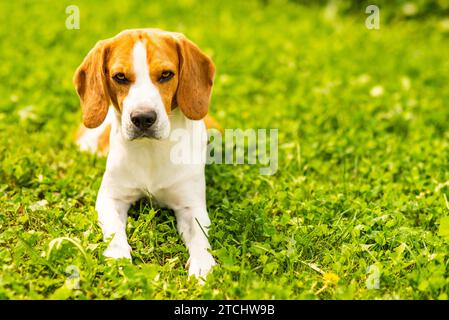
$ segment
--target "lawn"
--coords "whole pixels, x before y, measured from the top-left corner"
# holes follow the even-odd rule
[[[426,1],[380,8],[380,30],[371,30],[365,27],[366,11],[342,6],[337,0],[328,5],[308,5],[300,1],[108,1],[16,1],[1,1],[0,58],[0,299],[393,299],[449,299],[449,17],[430,11],[419,14]],[[73,134],[81,119],[79,101],[71,81],[74,71],[97,40],[111,37],[125,28],[155,27],[184,33],[213,58],[217,71],[210,113],[226,128],[279,128],[279,168],[275,175],[260,175],[258,165],[210,165],[206,167],[208,208],[212,224],[209,236],[218,265],[203,286],[188,278],[185,264],[189,256],[177,232],[173,212],[152,206],[150,201],[141,201],[132,208],[128,221],[129,242],[133,249],[133,262],[106,260],[101,253],[105,249],[93,206],[105,166],[105,159],[78,151]],[[66,29],[66,6],[76,4],[81,14],[79,31]]]

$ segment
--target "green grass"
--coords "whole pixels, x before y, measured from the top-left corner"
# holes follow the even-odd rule
[[[109,4],[92,1],[1,1],[0,40],[0,299],[78,298],[177,299],[375,299],[448,299],[449,289],[449,129],[449,32],[443,16],[431,15],[426,18],[382,21],[382,13],[393,15],[392,9],[381,7],[381,30],[367,30],[364,10],[332,15],[332,7],[304,5],[281,1],[148,1],[144,4],[114,1]],[[175,228],[174,214],[167,210],[159,210],[143,200],[131,209],[128,228],[134,263],[106,261],[102,255],[101,231],[97,225],[94,205],[106,160],[77,151],[72,135],[81,118],[78,98],[71,82],[73,72],[97,40],[111,37],[125,28],[156,27],[184,33],[212,56],[217,68],[211,111],[226,128],[279,128],[279,171],[273,176],[260,176],[257,166],[210,165],[206,168],[208,209],[213,225],[209,236],[218,265],[202,288],[186,275],[187,252]],[[65,29],[65,7],[77,3],[81,12],[81,30]],[[66,270],[75,265],[80,275],[79,289],[72,289]],[[368,289],[366,282],[373,277],[367,268],[379,270],[379,289]]]

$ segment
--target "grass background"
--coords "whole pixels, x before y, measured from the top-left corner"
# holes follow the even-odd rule
[[[448,299],[449,185],[449,26],[447,1],[380,1],[381,30],[367,30],[363,4],[346,1],[324,1],[313,6],[304,1],[107,1],[1,1],[2,23],[0,30],[0,299],[36,299],[41,298],[214,299]],[[79,152],[73,142],[73,133],[80,120],[79,102],[71,82],[74,70],[97,40],[111,37],[125,28],[156,27],[184,33],[212,56],[217,68],[211,113],[227,128],[279,128],[279,169],[275,176],[260,176],[257,166],[214,165],[206,167],[208,208],[213,225],[209,235],[218,265],[203,288],[186,277],[187,252],[175,228],[174,216],[170,211],[153,208],[149,202],[139,202],[130,211],[128,230],[134,263],[105,261],[101,254],[104,247],[93,207],[105,165],[105,159]],[[80,30],[65,29],[66,7],[71,4],[79,6],[81,14]],[[379,289],[369,289],[366,283],[379,276]],[[73,286],[78,273],[80,286]]]

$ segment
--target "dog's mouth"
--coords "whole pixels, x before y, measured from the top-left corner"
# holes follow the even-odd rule
[[[144,128],[139,128],[134,125],[128,124],[123,128],[124,138],[129,141],[140,140],[162,140],[168,136],[168,128],[164,126],[157,122],[149,128],[143,129]]]
[[[164,138],[159,131],[160,130],[149,130],[145,131],[141,131],[133,132],[129,135],[129,139],[130,141],[139,140],[147,140],[145,139],[152,140],[161,140]]]
[[[161,138],[157,135],[152,132],[144,132],[142,133],[136,133],[134,134],[130,137],[130,141],[146,139],[155,140],[160,140]]]

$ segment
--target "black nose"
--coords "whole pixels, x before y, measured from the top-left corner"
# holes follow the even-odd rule
[[[146,130],[150,128],[155,122],[157,118],[157,115],[155,111],[145,112],[137,111],[135,111],[131,113],[131,120],[133,124],[137,127],[142,130]]]

